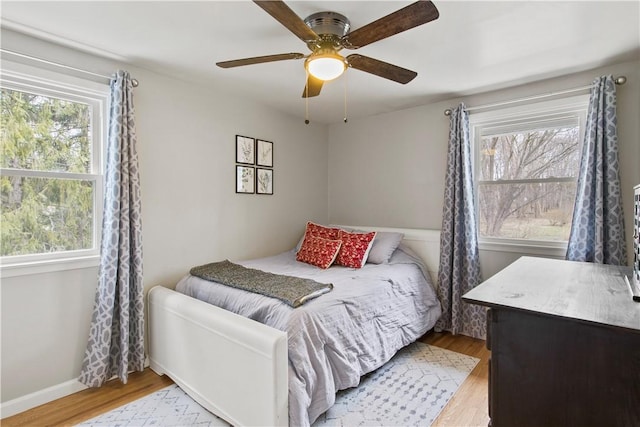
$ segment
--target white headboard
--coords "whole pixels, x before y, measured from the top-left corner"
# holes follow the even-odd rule
[[[436,282],[439,262],[440,236],[440,230],[420,229],[396,228],[379,227],[352,225],[344,225],[332,224],[332,226],[356,229],[367,231],[380,231],[397,232],[405,234],[403,242],[412,249],[422,258],[426,265],[435,286]]]

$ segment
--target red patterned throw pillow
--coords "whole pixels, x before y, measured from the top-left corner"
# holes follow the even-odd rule
[[[351,233],[340,229],[338,236],[342,244],[342,245],[335,264],[353,268],[360,268],[364,265],[366,261],[376,235],[376,232],[363,233]]]
[[[340,230],[339,228],[333,228],[320,225],[309,221],[306,226],[305,236],[309,234],[313,236],[331,240],[339,240],[338,234]]]
[[[305,235],[305,237],[301,247],[296,256],[298,261],[307,263],[325,269],[331,266],[335,260],[343,243],[339,240],[333,240],[316,237],[312,235]]]

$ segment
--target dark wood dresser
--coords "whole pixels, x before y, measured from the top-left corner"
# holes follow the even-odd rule
[[[487,347],[491,350],[489,377],[489,414],[492,427],[533,427],[640,426],[640,303],[634,302],[624,276],[631,274],[631,268],[528,257],[523,257],[464,295],[463,301],[488,307]]]

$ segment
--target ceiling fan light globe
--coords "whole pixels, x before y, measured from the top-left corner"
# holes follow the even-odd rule
[[[325,81],[330,81],[342,75],[346,68],[346,64],[343,58],[338,55],[334,56],[310,57],[306,64],[307,69],[310,74],[316,78]]]

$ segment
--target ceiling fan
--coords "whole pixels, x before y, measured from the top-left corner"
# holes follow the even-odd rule
[[[351,32],[349,20],[343,15],[333,12],[321,12],[313,14],[303,20],[294,13],[284,2],[271,0],[264,1],[254,0],[254,2],[305,43],[312,53],[306,55],[299,53],[288,53],[255,57],[219,62],[215,65],[224,68],[228,68],[270,62],[305,58],[305,68],[308,72],[307,81],[302,97],[305,98],[319,95],[324,82],[337,78],[349,67],[373,74],[403,84],[408,83],[417,76],[416,72],[380,60],[357,54],[352,54],[345,57],[338,53],[343,49],[354,50],[434,20],[439,17],[439,12],[431,1],[420,0]]]

